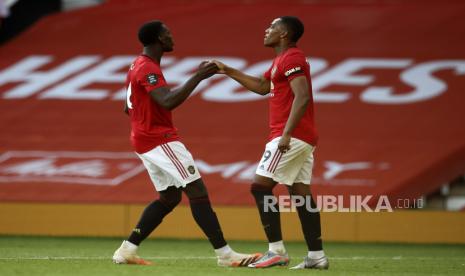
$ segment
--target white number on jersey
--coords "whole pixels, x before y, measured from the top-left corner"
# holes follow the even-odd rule
[[[131,87],[131,83],[129,83],[127,91],[126,99],[127,105],[129,109],[132,109],[132,104],[130,100],[131,92],[132,94]]]

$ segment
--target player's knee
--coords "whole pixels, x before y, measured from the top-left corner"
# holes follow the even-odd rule
[[[255,196],[265,194],[272,194],[272,188],[269,187],[261,184],[255,183],[253,183],[250,188],[250,192]]]
[[[191,205],[194,204],[210,204],[210,201],[208,196],[200,196],[202,197],[197,197],[189,198],[189,201]]]
[[[310,191],[309,186],[301,183],[295,183],[291,186],[288,186],[288,191],[290,195],[295,195],[307,197],[307,196],[311,196],[311,192]]]
[[[289,194],[291,195],[295,195],[295,191],[292,186],[286,186]]]
[[[164,206],[170,210],[174,209],[180,202],[182,198],[182,194],[181,190],[178,189],[173,187],[169,187],[166,191],[160,192],[160,196],[159,200]]]
[[[202,179],[200,178],[190,183],[183,189],[190,201],[200,198],[208,198],[208,193]]]

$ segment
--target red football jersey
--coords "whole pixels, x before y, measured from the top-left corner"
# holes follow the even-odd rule
[[[314,146],[317,144],[318,136],[315,126],[314,119],[314,114],[313,99],[310,72],[310,67],[303,52],[297,48],[289,48],[274,59],[272,65],[264,75],[265,78],[271,81],[271,86],[269,96],[269,120],[271,132],[270,140],[283,135],[282,134],[289,117],[294,97],[290,84],[291,80],[299,76],[304,76],[308,79],[310,100],[305,113],[296,127],[291,134],[291,136],[306,142]]]
[[[127,93],[127,103],[131,124],[131,132],[130,139],[134,148],[137,153],[144,153],[156,147],[161,144],[178,140],[179,138],[177,131],[173,124],[171,111],[165,109],[156,103],[150,96],[150,92],[159,87],[167,86],[159,64],[146,55],[139,55],[131,65],[126,81]]]

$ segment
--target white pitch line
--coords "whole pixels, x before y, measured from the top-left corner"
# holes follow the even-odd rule
[[[111,257],[100,257],[96,256],[92,257],[74,256],[39,256],[37,257],[0,257],[0,260],[111,260]],[[144,259],[163,260],[175,260],[179,259],[179,260],[202,259],[216,259],[216,257],[198,256],[175,257],[165,257],[161,256],[159,257],[144,257]]]
[[[0,257],[0,260],[64,260],[111,260],[111,257],[101,257],[95,256],[91,257],[77,256],[39,256],[35,257]],[[409,256],[377,257],[354,256],[350,257],[329,257],[330,260],[349,260],[353,261],[360,260],[392,260],[396,261],[405,260],[437,260],[437,257],[413,257]],[[216,259],[216,257],[208,256],[191,256],[179,257],[160,256],[156,257],[144,257],[144,259],[157,260],[199,260]],[[449,257],[446,259],[453,260],[464,260],[465,262],[465,257]]]

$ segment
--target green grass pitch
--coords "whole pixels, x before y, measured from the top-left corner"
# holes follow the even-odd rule
[[[206,240],[148,240],[143,243],[138,254],[154,262],[153,266],[116,265],[111,262],[111,257],[114,251],[121,243],[121,239],[99,238],[64,238],[42,237],[20,237],[0,236],[0,275],[129,275],[133,276],[144,275],[259,275],[328,275],[465,275],[465,245],[423,245],[399,244],[325,243],[325,251],[330,260],[330,269],[326,271],[303,270],[299,271],[291,271],[284,267],[275,267],[267,269],[232,268],[217,267],[212,249]],[[267,247],[266,242],[231,241],[230,245],[237,251],[250,252],[263,252]],[[286,246],[291,258],[291,265],[297,264],[307,252],[304,243],[295,243],[287,242]]]

